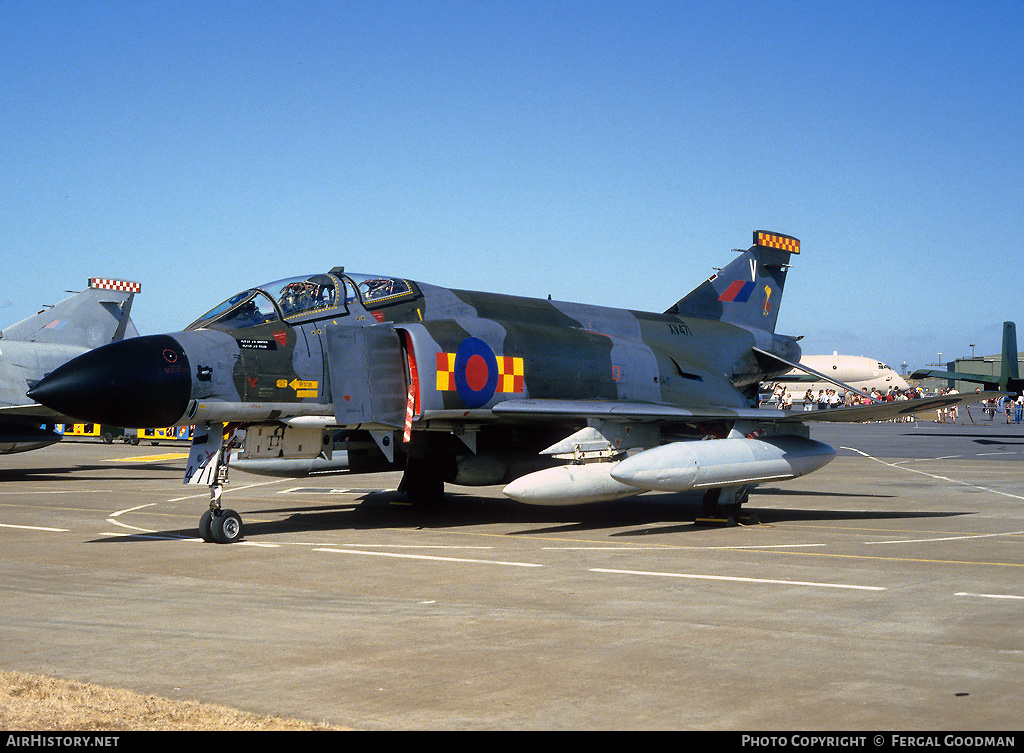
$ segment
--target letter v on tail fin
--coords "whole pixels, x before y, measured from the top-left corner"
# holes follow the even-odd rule
[[[665,313],[722,321],[745,327],[774,332],[790,257],[799,253],[799,240],[790,236],[764,231],[755,231],[752,247],[679,301]]]

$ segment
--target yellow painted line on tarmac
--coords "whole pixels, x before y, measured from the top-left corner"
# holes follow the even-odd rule
[[[190,453],[166,453],[166,454],[138,456],[111,459],[111,462],[157,462],[169,460],[175,460],[187,458]]]

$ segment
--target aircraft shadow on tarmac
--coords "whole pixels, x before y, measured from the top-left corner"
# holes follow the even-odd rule
[[[528,527],[507,534],[513,536],[598,531],[621,528],[632,529],[611,533],[615,537],[632,537],[708,531],[716,528],[695,522],[702,516],[701,495],[692,493],[629,498],[600,503],[551,507],[525,505],[509,500],[449,493],[443,503],[427,508],[409,506],[400,493],[368,491],[354,501],[267,509],[263,508],[238,509],[245,526],[243,540],[258,540],[262,537],[320,531],[335,531],[470,528],[499,523],[521,524]],[[903,519],[956,516],[966,512],[785,509],[756,506],[756,490],[742,512],[765,524],[795,521],[825,521]],[[104,537],[93,542],[151,541],[166,538],[195,538],[198,534],[196,528],[154,532],[150,534]],[[865,497],[859,494],[794,491],[788,494],[818,497]],[[278,520],[260,520],[275,513],[288,516]],[[766,490],[767,494],[780,494],[778,489]]]
[[[75,479],[75,474],[87,474],[89,480],[108,481],[123,481],[124,477],[120,474],[114,475],[112,466],[108,464],[79,464],[48,468],[14,468],[0,469],[0,483],[24,481],[61,481],[68,482]],[[181,474],[181,467],[176,465],[147,463],[144,467],[136,469],[132,479],[165,479],[168,473]],[[97,471],[106,472],[103,474],[96,474]]]

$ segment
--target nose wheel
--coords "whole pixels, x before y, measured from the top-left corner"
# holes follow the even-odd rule
[[[241,538],[242,530],[242,522],[238,513],[230,509],[210,509],[203,513],[199,522],[199,529],[200,535],[204,541],[223,544],[235,542]]]
[[[223,484],[226,480],[226,466],[222,466],[215,480],[211,485],[211,493],[210,506],[202,515],[199,522],[199,532],[202,539],[206,542],[226,544],[234,542],[240,539],[242,534],[242,522],[239,514],[235,510],[222,508],[220,501]]]

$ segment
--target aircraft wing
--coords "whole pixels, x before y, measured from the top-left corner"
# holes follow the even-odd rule
[[[966,373],[943,370],[921,369],[913,372],[910,378],[917,380],[927,378],[937,378],[971,382],[989,385],[995,385],[999,383],[999,377],[994,375],[989,375],[974,373]]]
[[[559,419],[574,420],[592,418],[615,421],[670,422],[692,422],[708,420],[731,419],[766,421],[776,421],[784,418],[791,412],[771,409],[727,407],[697,407],[687,408],[651,403],[619,401],[539,399],[524,399],[502,402],[492,407],[492,412],[500,417],[513,417],[521,419],[555,420]]]
[[[595,418],[607,421],[672,422],[690,423],[713,420],[747,420],[771,423],[838,422],[860,422],[888,420],[945,408],[958,404],[980,402],[1009,394],[1001,392],[961,393],[902,401],[885,402],[825,410],[801,411],[717,406],[688,408],[648,403],[618,401],[529,399],[501,402],[491,409],[498,417],[513,417],[521,419],[555,420],[559,419],[572,420]]]
[[[820,422],[860,422],[889,420],[942,409],[961,404],[981,402],[990,399],[1004,397],[1008,392],[983,392],[959,393],[901,401],[886,402],[817,411],[789,411],[781,423]]]
[[[0,423],[7,419],[21,419],[26,418],[37,419],[41,422],[75,423],[76,420],[54,410],[36,403],[32,404],[5,406],[0,406]]]

